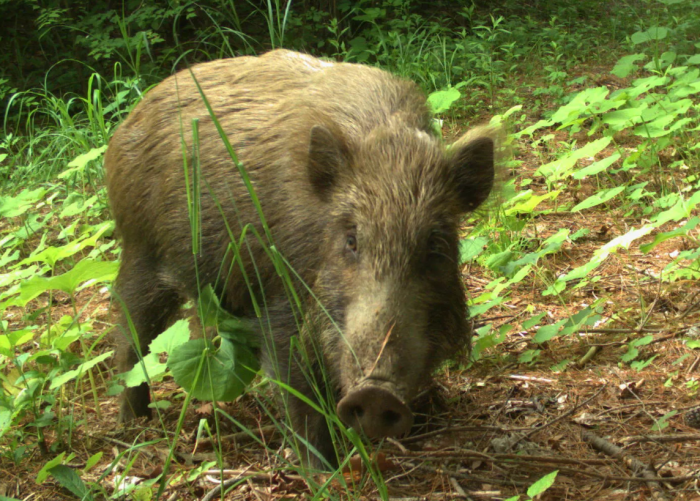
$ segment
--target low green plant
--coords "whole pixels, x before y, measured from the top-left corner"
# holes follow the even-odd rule
[[[528,488],[527,493],[527,499],[532,500],[549,489],[554,483],[557,477],[558,471],[553,471],[540,479],[534,483]],[[521,499],[519,495],[507,499],[506,501],[517,501]]]

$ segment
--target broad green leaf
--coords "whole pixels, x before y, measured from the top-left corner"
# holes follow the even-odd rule
[[[71,270],[63,274],[49,278],[41,277],[35,277],[21,284],[19,298],[0,305],[0,309],[4,306],[14,305],[23,307],[30,301],[48,290],[60,290],[73,295],[80,285],[86,286],[98,282],[113,281],[116,276],[119,266],[117,262],[98,261],[83,259]]]
[[[447,89],[434,92],[429,95],[427,100],[433,114],[439,114],[449,110],[454,102],[462,96],[458,89],[452,87]]]
[[[217,463],[216,461],[204,461],[202,464],[195,468],[190,471],[187,476],[187,482],[193,482],[211,468],[215,467]]]
[[[0,334],[0,354],[12,359],[15,355],[14,351],[15,347],[20,346],[33,340],[35,333],[32,329],[23,329],[22,330],[12,331],[6,334]]]
[[[663,271],[664,276],[670,281],[679,280],[696,280],[700,279],[700,248],[697,248],[686,251],[682,251],[676,259],[665,267]]]
[[[235,343],[256,347],[260,345],[260,337],[257,335],[258,331],[255,327],[254,323],[247,319],[236,317],[221,307],[219,300],[210,284],[201,291],[199,299],[200,309],[200,319],[204,327],[216,327],[218,335]]]
[[[684,129],[689,124],[694,122],[696,118],[686,117],[678,120],[673,123],[669,128],[669,132],[674,132],[680,129]]]
[[[626,186],[619,186],[614,188],[599,191],[599,192],[589,197],[571,209],[571,212],[576,212],[590,208],[607,202],[625,190]]]
[[[520,137],[526,135],[532,136],[534,132],[542,128],[550,127],[556,123],[552,120],[540,120],[533,125],[524,129],[515,135],[515,137]]]
[[[36,479],[36,483],[39,484],[43,483],[48,477],[52,468],[63,463],[66,452],[62,452],[57,456],[46,463],[41,469],[38,473]],[[72,452],[64,461],[69,462],[75,456]]]
[[[672,410],[657,420],[654,424],[651,429],[653,431],[661,431],[666,428],[669,426],[668,420],[677,414],[679,412],[676,410]]]
[[[500,305],[504,301],[504,297],[496,297],[493,299],[485,302],[475,303],[470,305],[468,311],[470,317],[477,317],[482,314],[494,307]],[[491,298],[494,295],[490,294]]]
[[[504,332],[500,331],[496,333],[489,330],[485,332],[478,332],[479,335],[473,340],[472,352],[471,353],[475,360],[478,360],[484,351],[498,345],[504,341],[506,336]],[[491,324],[484,327],[491,327]]]
[[[648,105],[645,103],[637,107],[614,110],[604,114],[602,117],[602,123],[606,124],[614,131],[620,131],[642,121],[642,114]]]
[[[533,327],[540,322],[540,320],[547,314],[543,312],[543,313],[538,314],[523,322],[522,325],[523,329],[528,330]]]
[[[595,175],[607,169],[611,165],[619,159],[621,155],[619,153],[615,153],[610,156],[599,161],[597,161],[586,167],[574,172],[572,176],[575,179],[582,179],[590,175],[590,176]]]
[[[593,157],[607,147],[613,138],[605,137],[588,143],[584,146],[570,153],[566,156],[562,158],[539,167],[537,174],[545,176],[549,182],[553,182],[570,175],[573,168],[580,159],[585,158]]]
[[[0,257],[0,268],[5,267],[9,263],[19,258],[19,251],[11,249],[7,249]]]
[[[53,212],[44,215],[37,213],[30,213],[23,222],[21,227],[13,234],[18,240],[24,241],[41,231],[53,217]]]
[[[530,363],[534,361],[540,356],[541,350],[534,349],[530,349],[522,353],[518,358],[518,363]]]
[[[123,381],[125,386],[130,387],[135,387],[147,382],[152,382],[160,380],[167,373],[167,364],[160,362],[159,356],[155,353],[149,353],[144,356],[142,360],[135,364],[131,370],[119,375],[119,378]]]
[[[546,325],[538,329],[538,330],[533,339],[534,342],[539,344],[550,340],[555,337],[558,333],[565,320],[561,320],[554,324]]]
[[[678,69],[676,68],[669,69],[669,67],[676,59],[678,55],[674,52],[670,51],[666,51],[659,56],[654,58],[643,67],[650,72],[656,72],[663,69],[669,70],[668,73],[670,75],[674,75],[673,70]]]
[[[638,372],[642,370],[652,363],[658,356],[659,355],[655,355],[653,356],[647,360],[641,361],[637,361],[630,363],[630,367],[638,371]]]
[[[517,214],[531,214],[539,204],[547,200],[553,199],[557,198],[560,193],[560,190],[554,190],[541,195],[534,195],[532,190],[526,190],[519,193],[508,201],[504,206],[504,211],[505,215],[509,216]]]
[[[669,123],[669,117],[673,118],[687,113],[693,105],[693,101],[687,98],[674,101],[667,99],[663,99],[644,109],[641,116],[644,121],[649,122],[664,121],[658,123]]]
[[[576,94],[570,102],[557,110],[552,117],[552,121],[561,123],[565,125],[577,119],[582,115],[587,115],[603,113],[611,109],[623,105],[622,101],[605,100],[610,91],[606,86],[586,89]]]
[[[651,344],[655,338],[651,335],[647,335],[649,336],[644,336],[638,339],[636,339],[630,342],[630,345],[637,347],[641,346],[645,346]]]
[[[80,155],[67,164],[68,169],[67,169],[58,175],[61,180],[77,172],[83,171],[90,161],[100,158],[107,148],[107,144],[100,147],[92,149],[86,153]]]
[[[0,217],[16,217],[25,213],[45,196],[47,190],[43,188],[38,188],[34,190],[30,190],[26,189],[19,193],[16,197],[4,196],[0,196]]]
[[[241,395],[259,369],[259,360],[247,347],[235,344],[223,338],[219,349],[213,349],[212,345],[203,339],[195,339],[177,347],[169,357],[167,364],[172,372],[176,382],[196,398],[203,400],[231,401]],[[195,378],[201,362],[202,371],[195,384]]]
[[[160,362],[159,353],[172,354],[177,347],[189,341],[190,334],[189,321],[185,319],[182,319],[177,321],[153,340],[149,346],[149,353],[130,370],[119,376],[127,387],[134,387],[146,382],[150,382],[157,381],[163,378],[167,371],[167,364]]]
[[[634,45],[644,43],[650,41],[661,40],[665,38],[668,34],[668,30],[667,28],[655,26],[648,29],[648,30],[636,32],[631,35],[631,40]]]
[[[633,130],[633,134],[646,138],[655,138],[662,137],[671,133],[671,131],[666,127],[675,120],[675,116],[671,114],[640,125]]]
[[[629,74],[637,69],[637,67],[634,63],[645,59],[647,56],[641,53],[636,53],[638,54],[633,54],[622,57],[617,63],[611,72],[614,75],[620,78],[626,78]]]
[[[662,86],[668,83],[669,79],[663,76],[651,76],[637,79],[633,82],[633,86],[625,90],[626,94],[631,98],[636,98],[642,94],[656,87]]]
[[[489,238],[484,236],[464,239],[460,241],[460,262],[464,263],[471,260],[483,252],[484,248],[489,242]]]
[[[105,360],[113,355],[114,351],[108,351],[85,362],[73,370],[64,373],[52,379],[50,387],[52,390],[61,386],[71,380],[83,375],[93,367],[99,363]]]
[[[515,255],[511,250],[506,250],[489,256],[485,263],[487,267],[493,270],[498,271],[503,269],[508,263],[512,261]]]
[[[25,268],[20,268],[5,274],[0,274],[0,287],[6,287],[14,282],[18,282],[25,279],[34,276],[42,272],[36,265]],[[5,294],[0,297],[5,297],[10,294]]]
[[[85,484],[75,470],[67,466],[59,464],[48,470],[50,475],[54,477],[59,483],[63,487],[69,491],[74,495],[83,501],[92,501],[94,498],[91,493],[89,488]]]
[[[633,346],[629,345],[628,350],[625,354],[621,356],[621,360],[626,363],[628,363],[635,359],[639,354],[639,350]]]
[[[695,94],[700,93],[700,80],[696,80],[686,84],[675,86],[675,85],[670,89],[668,94],[669,98],[674,99],[681,99]]]
[[[539,253],[541,255],[551,254],[557,252],[561,247],[564,242],[566,242],[569,236],[570,232],[569,228],[560,228],[556,233],[545,239],[541,246]]]
[[[602,318],[599,312],[590,307],[587,307],[582,309],[567,319],[566,319],[560,335],[564,336],[579,332],[582,329],[587,326],[593,326]]]
[[[507,282],[510,284],[514,284],[518,283],[524,279],[532,270],[534,264],[528,264],[519,269],[516,273],[512,274],[512,278]],[[511,276],[510,272],[507,276]]]
[[[588,263],[574,269],[562,277],[558,278],[554,285],[557,292],[563,290],[563,283],[577,279],[584,279],[606,259],[611,254],[622,248],[627,248],[636,240],[651,232],[655,227],[651,225],[646,225],[638,229],[633,229],[626,233],[614,239],[595,251],[594,255]],[[551,287],[542,294],[544,295],[552,294]]]
[[[185,319],[182,319],[177,321],[162,333],[157,336],[151,343],[148,350],[152,353],[166,353],[171,354],[175,348],[189,341],[190,335],[189,321]]]
[[[87,472],[99,463],[103,455],[103,454],[102,450],[93,455],[87,460],[84,469],[83,467],[83,472]]]
[[[5,407],[0,407],[0,438],[3,437],[12,424],[13,412],[9,409]]]
[[[53,268],[60,261],[74,255],[89,246],[94,247],[102,235],[114,229],[114,221],[106,221],[95,226],[93,235],[85,234],[78,239],[63,246],[59,247],[48,247],[43,251],[30,256],[15,265],[19,266],[35,262],[44,262]]]
[[[558,473],[558,470],[556,470],[546,475],[537,481],[528,488],[527,493],[530,498],[533,498],[543,493],[551,487],[554,483]]]
[[[674,237],[685,236],[692,230],[696,228],[700,222],[700,217],[693,217],[682,226],[674,230],[657,234],[651,243],[640,245],[640,249],[643,253],[647,253],[659,244]]]
[[[678,221],[686,218],[690,216],[692,211],[700,202],[700,191],[696,191],[688,201],[679,196],[675,203],[668,209],[659,213],[651,218],[652,221],[657,227],[669,221]]]
[[[84,336],[88,333],[92,331],[92,322],[81,322],[79,325],[77,323],[58,335],[52,338],[50,346],[62,352],[65,352],[71,344]]]
[[[95,195],[86,200],[80,199],[76,200],[69,204],[64,206],[62,210],[59,215],[60,218],[69,218],[81,213],[85,211],[90,207],[96,203],[98,199],[97,195]]]

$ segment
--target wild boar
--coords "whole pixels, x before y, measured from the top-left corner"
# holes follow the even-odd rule
[[[108,192],[123,250],[116,288],[133,321],[143,354],[153,338],[167,327],[184,301],[197,295],[199,285],[212,283],[226,309],[237,316],[259,319],[263,364],[268,374],[313,402],[334,397],[341,420],[372,438],[408,433],[413,423],[410,401],[429,379],[436,365],[468,347],[471,335],[458,253],[458,233],[463,216],[478,207],[490,194],[494,177],[494,138],[485,130],[475,130],[447,148],[435,132],[425,96],[415,84],[375,68],[353,64],[328,62],[296,52],[277,50],[258,57],[239,57],[200,64],[171,76],[148,93],[114,134],[104,158]],[[301,398],[289,393],[285,397],[293,428],[310,446],[303,454],[311,465],[336,465],[337,460],[326,419]],[[196,156],[201,170],[200,249],[194,256],[184,172]],[[121,420],[149,414],[149,387],[127,388],[121,407]],[[303,307],[297,309],[267,250],[273,244],[296,278],[295,291]],[[246,186],[203,99],[202,92],[247,173],[257,201]],[[139,360],[132,343],[123,341],[118,364],[125,371]],[[251,225],[262,239],[249,232],[237,258],[231,251],[231,237],[239,238],[244,225]],[[193,141],[193,120],[198,120],[198,142]],[[256,207],[262,208],[268,234]]]

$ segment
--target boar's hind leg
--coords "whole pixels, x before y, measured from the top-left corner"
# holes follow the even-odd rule
[[[141,354],[145,356],[148,352],[148,347],[152,340],[166,328],[178,309],[182,299],[177,291],[163,283],[158,277],[157,267],[147,255],[130,252],[125,248],[122,254],[122,262],[116,284],[117,293],[133,324],[137,335]],[[119,420],[125,422],[137,417],[151,416],[149,387],[146,382],[139,386],[127,388],[122,397]],[[126,311],[121,314],[120,330],[124,337],[118,341],[117,362],[119,372],[126,372],[135,366],[140,360],[139,354],[134,345],[134,338],[127,321]]]

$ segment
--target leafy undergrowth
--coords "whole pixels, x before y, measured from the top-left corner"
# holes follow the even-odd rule
[[[0,198],[0,309],[2,313],[0,431],[2,438],[0,496],[21,499],[96,499],[125,496],[142,499],[215,499],[225,481],[226,499],[342,499],[349,498],[506,499],[510,497],[552,499],[697,499],[700,464],[700,420],[692,410],[698,406],[700,351],[700,163],[697,152],[700,58],[689,50],[684,30],[658,26],[638,31],[630,37],[630,54],[606,69],[580,66],[570,82],[558,75],[538,95],[553,96],[549,111],[533,118],[525,105],[516,106],[493,120],[507,130],[500,195],[488,211],[466,222],[462,247],[465,281],[476,320],[473,356],[441,369],[433,386],[419,396],[417,425],[411,436],[356,450],[338,473],[321,475],[290,467],[293,456],[272,400],[270,385],[258,378],[248,392],[228,404],[189,403],[156,356],[151,362],[163,380],[154,385],[159,418],[125,428],[117,425],[117,395],[129,381],[111,377],[113,306],[109,287],[117,271],[118,248],[100,180],[100,160],[105,147],[86,140],[87,152],[74,158],[56,185],[28,186]],[[431,95],[432,107],[447,118],[442,131],[449,137],[461,128],[460,116],[473,105],[461,97],[467,87],[457,85]]]

